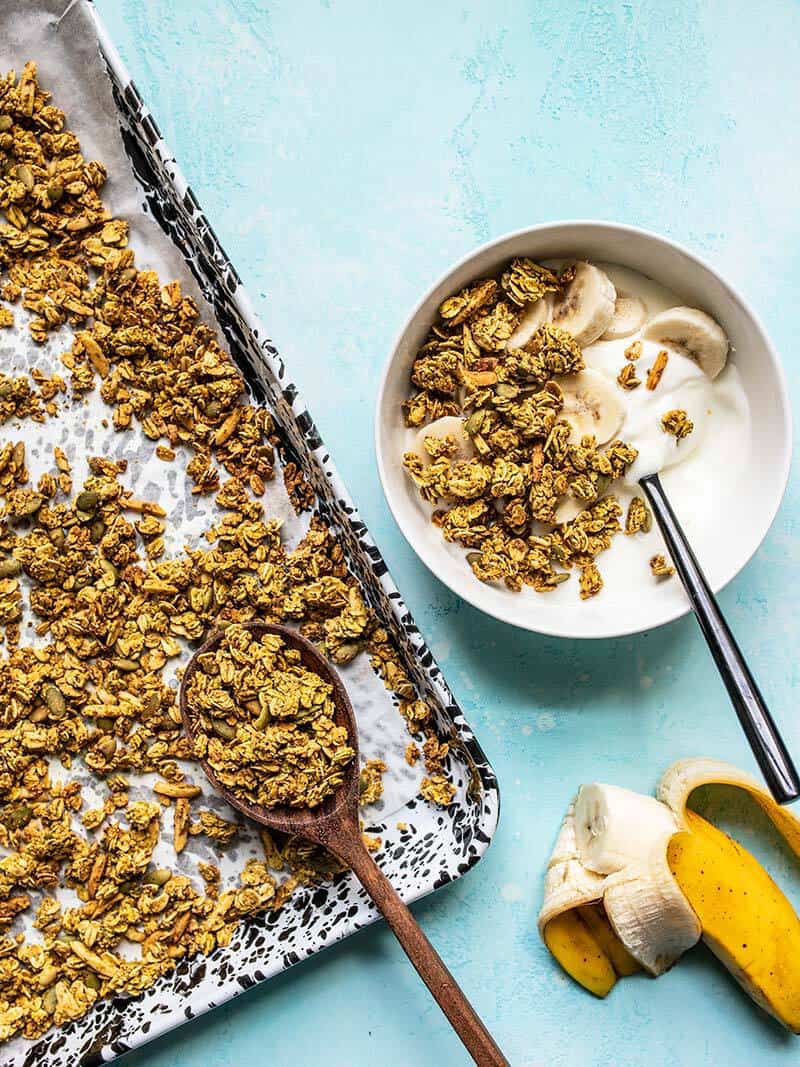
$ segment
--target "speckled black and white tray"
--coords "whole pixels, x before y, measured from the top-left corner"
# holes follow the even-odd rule
[[[415,798],[385,821],[367,828],[385,841],[377,860],[406,900],[413,900],[461,876],[477,862],[489,845],[498,820],[499,798],[495,776],[388,573],[387,568],[340,479],[310,415],[250,305],[239,278],[170,153],[91,4],[86,5],[112,85],[124,146],[149,213],[182,253],[211,308],[256,400],[272,409],[284,440],[283,460],[299,462],[317,493],[317,511],[336,531],[367,598],[400,649],[406,669],[420,690],[435,706],[440,728],[455,741],[448,771],[457,787],[456,803],[446,809],[436,809]],[[0,1062],[9,1067],[67,1067],[105,1062],[206,1011],[352,933],[377,917],[363,890],[351,876],[342,876],[333,882],[295,894],[283,910],[242,923],[229,946],[206,957],[180,961],[175,971],[138,998],[102,1000],[86,1017],[50,1033],[36,1043],[19,1042],[0,1048]]]

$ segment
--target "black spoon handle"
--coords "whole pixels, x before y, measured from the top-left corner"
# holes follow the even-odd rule
[[[693,552],[665,494],[657,474],[640,479],[640,483],[646,494],[701,628],[751,748],[771,792],[779,803],[787,803],[800,797],[800,778],[756,683],[726,622]]]

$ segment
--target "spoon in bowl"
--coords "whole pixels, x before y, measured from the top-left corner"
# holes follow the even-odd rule
[[[222,784],[207,761],[199,760],[204,772],[214,788],[229,804],[260,824],[272,830],[301,837],[332,852],[351,869],[384,917],[411,961],[475,1062],[482,1067],[509,1067],[507,1060],[409,910],[364,845],[359,825],[358,810],[359,782],[358,736],[353,710],[341,679],[312,643],[296,632],[284,626],[255,622],[245,626],[257,638],[269,633],[279,636],[286,645],[299,653],[304,667],[321,677],[333,687],[334,717],[337,724],[348,729],[348,743],[356,754],[344,770],[344,782],[316,808],[265,807],[242,799]],[[195,740],[188,698],[189,687],[197,666],[197,656],[215,651],[225,634],[219,630],[195,652],[185,670],[180,689],[179,704],[184,729],[191,742]]]
[[[800,794],[800,778],[776,725],[674,512],[657,473],[643,476],[639,482],[655,515],[671,556],[742,727],[767,784],[777,802],[783,804],[796,800]]]

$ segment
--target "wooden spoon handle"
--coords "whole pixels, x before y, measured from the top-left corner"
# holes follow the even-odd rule
[[[395,889],[374,861],[361,841],[360,833],[356,830],[327,843],[352,869],[388,923],[411,962],[439,1005],[478,1067],[509,1067],[509,1062],[499,1048],[444,963]]]

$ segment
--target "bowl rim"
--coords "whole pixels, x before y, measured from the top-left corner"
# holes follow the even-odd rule
[[[751,321],[760,335],[782,399],[783,424],[781,431],[783,451],[779,483],[780,487],[770,511],[763,520],[760,533],[751,552],[720,580],[711,585],[715,594],[727,586],[747,565],[764,542],[784,499],[791,467],[793,447],[793,425],[790,397],[785,372],[777,352],[760,316],[737,288],[705,259],[680,243],[651,230],[611,220],[578,218],[552,221],[512,230],[477,246],[441,272],[419,299],[395,336],[383,366],[378,387],[374,412],[373,440],[378,473],[384,497],[397,526],[416,555],[434,575],[456,595],[484,614],[521,629],[547,636],[570,639],[597,640],[618,638],[651,631],[689,614],[692,609],[689,603],[677,608],[669,608],[657,619],[645,626],[613,627],[601,633],[588,633],[546,624],[534,624],[511,613],[489,608],[480,602],[480,584],[474,595],[455,589],[436,572],[436,551],[415,542],[388,488],[386,461],[381,444],[381,416],[388,380],[403,338],[425,304],[446,279],[485,253],[508,242],[562,229],[580,227],[598,230],[607,229],[651,241],[685,257],[714,278],[729,297]]]

